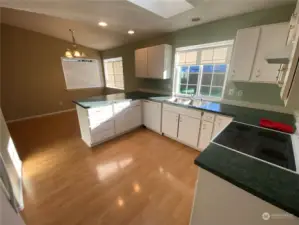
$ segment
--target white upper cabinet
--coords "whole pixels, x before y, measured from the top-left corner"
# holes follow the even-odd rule
[[[260,32],[260,28],[258,27],[253,27],[255,28],[250,28],[238,30],[234,46],[233,54],[232,56],[230,70],[231,80],[236,81],[248,81],[250,78],[252,68],[254,61],[257,46]]]
[[[287,23],[280,23],[276,24],[273,24],[250,28],[242,29],[237,32],[236,41],[235,39],[234,49],[231,61],[230,72],[230,79],[233,81],[253,82],[262,83],[276,83],[279,73],[280,65],[268,64],[265,58],[270,54],[278,51],[282,49],[286,44],[288,33],[289,28]]]
[[[139,49],[135,50],[135,76],[143,78],[148,76],[147,65],[147,48],[141,48],[143,49]]]
[[[170,45],[164,44],[163,45],[159,45],[146,48],[140,49],[135,50],[135,76],[138,77],[144,78],[161,79],[169,79],[171,76],[171,64],[172,52],[172,48]]]
[[[276,83],[280,67],[280,64],[269,64],[265,59],[265,57],[274,52],[277,52],[284,48],[286,44],[289,28],[288,23],[280,23],[278,24],[267,25],[261,27],[261,31],[257,50],[254,64],[252,72],[251,81],[255,82]]]

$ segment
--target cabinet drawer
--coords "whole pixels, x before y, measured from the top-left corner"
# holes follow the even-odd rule
[[[180,110],[180,114],[183,115],[198,119],[201,119],[202,111],[192,109],[182,108]]]
[[[114,129],[108,129],[110,130],[105,130],[105,131],[92,134],[91,138],[92,142],[92,144],[103,141],[114,136],[115,132],[114,133]]]
[[[223,123],[227,124],[231,122],[232,120],[232,118],[230,117],[225,116],[221,116],[217,115],[215,119],[215,123],[222,124]]]
[[[215,119],[215,115],[211,113],[204,112],[202,119],[205,121],[207,121],[213,123]]]
[[[175,112],[179,113],[180,111],[180,107],[175,106],[167,104],[163,104],[163,110],[172,111],[170,112]]]
[[[90,124],[91,135],[98,133],[100,133],[106,130],[114,129],[114,121],[112,120],[109,121],[96,123]]]
[[[101,107],[88,109],[88,115],[90,119],[106,119],[106,120],[112,117],[113,115],[113,109],[112,105],[106,105],[108,106],[103,106]]]

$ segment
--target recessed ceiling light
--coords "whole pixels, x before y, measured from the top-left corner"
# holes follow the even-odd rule
[[[134,30],[130,30],[129,29],[128,34],[132,35],[136,32]]]
[[[106,22],[100,21],[98,24],[99,26],[106,27],[108,24]]]

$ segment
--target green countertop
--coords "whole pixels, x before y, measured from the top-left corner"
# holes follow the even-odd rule
[[[217,145],[211,143],[195,160],[195,164],[201,167],[258,197],[299,217],[299,175],[290,172],[268,164]],[[124,93],[100,96],[83,100],[73,101],[77,104],[84,108],[98,107],[102,105],[109,104],[119,101],[128,100],[146,99],[159,102],[176,105],[180,107],[190,108],[219,114],[234,117],[234,121],[236,121],[258,126],[260,119],[264,118],[288,124],[294,127],[295,121],[293,115],[257,109],[236,106],[213,102],[208,102],[198,107],[182,105],[177,103],[173,103],[166,101],[172,96],[164,96],[155,94],[140,92]]]

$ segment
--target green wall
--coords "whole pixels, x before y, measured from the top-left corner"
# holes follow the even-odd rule
[[[134,53],[135,49],[161,44],[169,44],[173,46],[173,53],[176,47],[180,47],[220,41],[234,39],[237,31],[239,29],[267,24],[289,21],[290,17],[294,10],[295,5],[293,4],[255,12],[254,12],[217,21],[184,29],[159,37],[128,44],[114,49],[103,51],[102,54],[103,59],[114,57],[123,57],[123,63],[125,83],[125,87],[126,91],[136,90],[139,88],[151,89],[163,91],[171,91],[172,87],[172,80],[158,80],[135,78],[134,65]],[[246,101],[274,105],[283,105],[279,95],[280,90],[276,84],[265,84],[237,83],[228,81],[224,96],[225,99]],[[228,92],[230,88],[235,88],[235,93],[239,90],[243,90],[243,97],[238,97],[237,95],[229,96]]]

